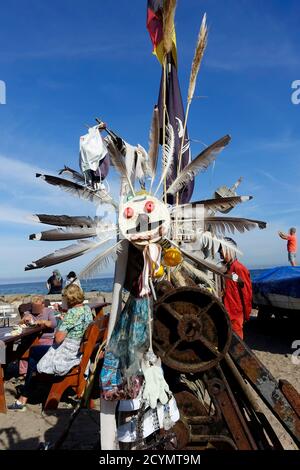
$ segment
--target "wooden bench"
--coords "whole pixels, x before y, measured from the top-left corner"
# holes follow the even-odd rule
[[[93,355],[98,346],[106,339],[107,333],[109,315],[101,315],[89,325],[85,333],[80,350],[82,352],[82,356],[80,364],[72,368],[67,375],[61,377],[53,376],[55,375],[48,376],[51,381],[52,385],[46,401],[44,405],[44,410],[51,409],[56,409],[64,392],[70,387],[74,390],[78,398],[81,398],[86,386],[86,380],[84,376],[89,360],[93,360]],[[47,374],[39,374],[44,377]]]

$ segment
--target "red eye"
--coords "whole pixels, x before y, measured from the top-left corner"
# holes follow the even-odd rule
[[[144,209],[147,213],[151,213],[155,209],[155,205],[153,201],[147,201],[144,207]]]
[[[128,219],[132,218],[134,214],[134,213],[133,209],[130,207],[126,207],[124,210],[124,217]]]

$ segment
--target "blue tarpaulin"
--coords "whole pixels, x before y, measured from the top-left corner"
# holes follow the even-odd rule
[[[300,298],[300,267],[284,266],[280,267],[277,267],[265,269],[250,270],[253,288],[253,294],[260,293],[266,295],[272,293],[296,298]]]

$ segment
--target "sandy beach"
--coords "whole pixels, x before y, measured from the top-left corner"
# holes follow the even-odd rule
[[[288,379],[300,393],[300,376],[299,371],[300,365],[293,364],[291,358],[293,351],[291,346],[296,337],[300,322],[295,319],[287,319],[281,320],[271,319],[267,325],[262,325],[256,317],[256,312],[254,311],[245,328],[245,340],[255,353],[276,379]],[[41,404],[29,404],[25,413],[9,411],[5,414],[0,415],[0,449],[16,450],[21,449],[37,449],[42,442],[52,443],[56,441],[67,424],[72,411],[72,404],[61,402],[57,411],[42,412]],[[91,449],[99,447],[99,417],[100,401],[96,400],[94,410],[82,410],[75,421],[67,438],[63,445],[63,449]],[[277,420],[271,414],[261,400],[257,396],[257,401],[271,422],[285,449],[296,449],[292,440]],[[15,385],[12,380],[5,383],[6,400],[9,404],[14,400],[16,391]],[[96,298],[110,301],[112,294],[94,293],[87,294],[87,298]],[[11,302],[15,305],[30,297],[10,296]]]

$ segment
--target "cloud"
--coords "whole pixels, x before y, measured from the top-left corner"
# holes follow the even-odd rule
[[[77,60],[94,58],[106,56],[111,57],[112,53],[114,57],[122,57],[124,53],[128,48],[128,44],[124,40],[120,40],[120,42],[111,42],[104,44],[97,44],[93,45],[89,44],[67,44],[65,43],[57,45],[52,45],[48,47],[39,48],[35,48],[35,45],[22,51],[8,51],[10,52],[2,51],[0,54],[0,58],[2,62],[8,62],[32,60],[48,60],[75,59]]]
[[[34,221],[30,219],[31,214],[30,213],[26,211],[12,206],[1,204],[0,205],[0,218],[1,222],[3,222],[30,225],[35,225]]]
[[[32,183],[36,180],[35,173],[42,173],[46,171],[35,165],[30,164],[20,160],[0,155],[0,165],[1,169],[0,176],[0,181],[7,183],[16,182],[16,181],[24,183]]]
[[[264,176],[268,179],[274,183],[278,186],[278,185],[289,191],[300,193],[300,187],[297,187],[293,184],[288,183],[276,177],[270,173],[263,170],[258,170],[258,174],[259,173]]]

